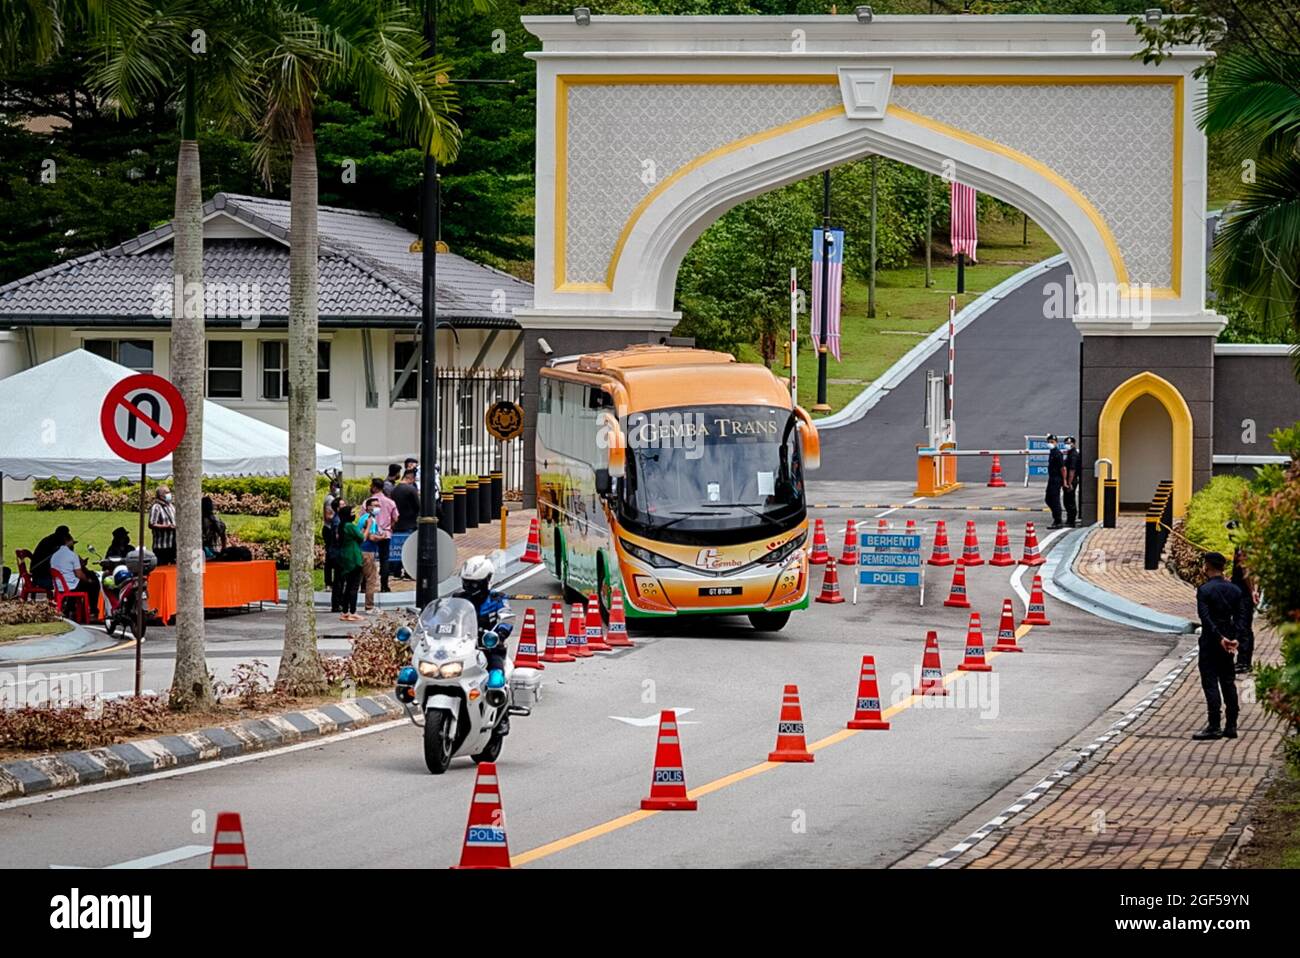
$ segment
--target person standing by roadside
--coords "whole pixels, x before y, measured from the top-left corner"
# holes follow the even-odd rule
[[[377,611],[375,603],[375,595],[379,585],[379,541],[378,528],[380,507],[377,498],[373,496],[366,500],[365,511],[355,524],[362,539],[361,549],[363,557],[361,580],[366,595],[364,610],[367,614],[373,614]]]
[[[159,485],[155,491],[155,497],[150,509],[148,523],[152,533],[152,548],[159,565],[174,565],[176,561],[176,517],[172,493],[166,485]]]
[[[1059,529],[1063,527],[1061,498],[1066,476],[1065,458],[1058,446],[1058,440],[1056,434],[1049,434],[1046,438],[1049,451],[1047,469],[1047,481],[1045,501],[1052,514],[1052,523],[1048,529]]]
[[[363,536],[354,519],[351,507],[339,499],[335,520],[337,524],[337,548],[336,565],[331,596],[332,608],[340,614],[340,620],[348,622],[362,621],[362,616],[357,614],[357,597],[364,567]]]
[[[415,470],[407,468],[401,481],[394,489],[392,498],[397,508],[397,518],[393,526],[393,531],[401,533],[412,533],[416,531],[420,512],[419,492],[416,483]]]
[[[380,591],[386,593],[391,591],[389,587],[389,569],[391,538],[394,524],[398,517],[397,505],[385,492],[385,483],[375,478],[371,484],[371,495],[379,504],[377,544],[379,560]]]
[[[1191,736],[1196,741],[1236,738],[1239,706],[1235,680],[1233,656],[1238,647],[1237,637],[1242,603],[1241,590],[1223,577],[1226,559],[1220,552],[1208,552],[1203,558],[1203,571],[1207,580],[1197,589],[1197,608],[1201,624],[1198,663],[1203,688],[1207,704],[1208,721],[1206,727]],[[1220,727],[1221,707],[1226,708],[1226,725]]]
[[[1065,525],[1072,528],[1076,526],[1078,513],[1078,494],[1081,478],[1082,458],[1074,437],[1068,436],[1064,439],[1063,452],[1065,467],[1065,477],[1063,485],[1063,493],[1065,517]]]
[[[1258,590],[1252,575],[1247,567],[1244,549],[1239,544],[1233,551],[1231,583],[1240,589],[1242,600],[1241,615],[1238,625],[1238,639],[1239,645],[1235,670],[1237,674],[1251,673],[1253,666],[1253,648],[1254,644],[1253,619],[1259,596]]]
[[[394,489],[400,480],[403,470],[401,465],[397,463],[391,463],[388,467],[388,473],[386,478],[382,483],[381,491],[387,496],[391,496]]]
[[[337,574],[337,565],[340,542],[340,530],[341,522],[338,512],[346,503],[340,498],[334,498],[331,502],[327,502],[323,507],[321,535],[325,554],[324,563],[324,586],[331,591],[332,603],[331,612],[340,612],[333,600],[333,587]]]

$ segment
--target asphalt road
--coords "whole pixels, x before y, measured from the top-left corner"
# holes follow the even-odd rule
[[[1064,284],[1069,268],[1064,265],[1023,286],[990,308],[957,336],[954,389],[958,443],[961,448],[1021,448],[1025,435],[1050,432],[1078,434],[1078,419],[1080,335],[1068,317],[1044,318],[1044,289],[1049,283]],[[822,463],[818,480],[915,480],[917,445],[928,441],[923,424],[926,372],[947,373],[947,344],[942,342],[924,363],[855,423],[821,431]],[[1006,481],[1023,480],[1023,459],[1003,462]]]
[[[757,637],[742,620],[706,622],[636,636],[637,648],[545,670],[544,700],[532,716],[516,718],[498,765],[510,847],[518,863],[536,867],[881,866],[896,861],[959,819],[1087,728],[1160,660],[1172,645],[1172,637],[1126,630],[1049,600],[1050,627],[1033,627],[1022,639],[1026,653],[994,655],[992,675],[959,674],[939,708],[909,697],[927,628],[938,628],[945,673],[960,662],[968,613],[942,607],[952,570],[936,572],[922,609],[913,590],[880,590],[852,605],[815,605],[775,636]],[[441,778],[424,771],[418,731],[399,722],[257,759],[109,788],[56,793],[53,800],[0,804],[0,861],[9,866],[110,866],[211,841],[192,830],[196,812],[240,811],[253,866],[445,866],[458,860],[475,768],[461,759]],[[682,709],[681,737],[688,788],[703,789],[698,812],[640,813],[637,803],[648,792],[656,730],[652,717],[665,706]],[[798,683],[815,764],[768,766],[784,683]],[[889,731],[848,733],[861,654],[875,654],[885,700],[903,704]],[[891,512],[890,521],[947,519],[954,549],[959,549],[965,518],[975,518],[987,559],[997,518],[1008,518],[1017,553],[1025,516],[1021,513],[904,511]],[[985,566],[969,570],[969,589],[990,645],[1013,570]],[[894,501],[907,491],[902,483],[872,487],[828,485],[818,490],[819,502]],[[1033,502],[1031,493],[978,488],[944,499],[945,505]],[[845,519],[875,515],[844,509],[823,511],[836,552]],[[556,587],[543,570],[516,588],[542,593]],[[167,867],[206,867],[199,853]]]

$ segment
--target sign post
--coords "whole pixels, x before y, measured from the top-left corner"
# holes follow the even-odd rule
[[[915,588],[919,589],[919,604],[923,606],[925,568],[921,556],[921,535],[916,533],[868,533],[861,536],[853,595],[853,604],[857,604],[858,587],[894,587]]]
[[[167,380],[151,374],[136,374],[121,380],[110,389],[101,408],[101,431],[111,450],[126,461],[141,464],[139,507],[139,541],[137,545],[136,634],[143,635],[145,608],[147,601],[143,556],[146,502],[147,465],[165,458],[176,449],[184,435],[187,417],[186,409],[178,390]],[[140,697],[142,682],[142,644],[137,638],[135,653],[135,697]]]

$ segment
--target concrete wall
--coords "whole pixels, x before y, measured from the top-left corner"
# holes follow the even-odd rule
[[[1083,427],[1080,445],[1087,473],[1097,455],[1099,417],[1106,400],[1117,386],[1140,372],[1151,371],[1171,383],[1182,395],[1189,408],[1193,422],[1192,487],[1197,489],[1211,478],[1214,431],[1213,407],[1215,394],[1213,336],[1189,336],[1085,335],[1083,339],[1083,364],[1080,394]],[[1097,517],[1095,494],[1088,494],[1093,487],[1090,483],[1085,491],[1083,517],[1088,522]]]
[[[371,329],[374,383],[378,398],[377,406],[367,406],[361,329],[322,330],[321,340],[331,342],[331,397],[318,405],[317,441],[343,451],[346,475],[368,475],[383,471],[387,464],[418,453],[419,405],[414,401],[389,402],[389,391],[394,378],[396,340],[411,338],[410,334],[392,330]],[[261,399],[261,340],[286,340],[284,329],[263,330],[208,332],[211,340],[243,340],[242,398],[213,400],[284,429],[287,425],[287,402]],[[169,376],[169,333],[161,330],[135,331],[42,327],[33,330],[38,364],[82,346],[87,339],[139,339],[153,342],[153,373]],[[459,343],[448,330],[438,330],[437,339],[439,366],[471,366],[491,330],[458,330]],[[14,341],[0,341],[0,377],[27,368],[27,352],[22,332],[0,333]],[[484,358],[484,367],[495,369],[504,362],[518,331],[506,329],[499,332]],[[5,482],[7,495],[17,495],[24,491]],[[88,410],[97,413],[97,400],[88,396]],[[518,351],[510,364],[518,368],[523,359]]]
[[[1275,451],[1267,436],[1272,430],[1293,425],[1300,420],[1300,385],[1296,382],[1288,346],[1220,345],[1215,347],[1214,390],[1214,455],[1272,455]],[[1247,468],[1246,473],[1253,475],[1253,469]]]

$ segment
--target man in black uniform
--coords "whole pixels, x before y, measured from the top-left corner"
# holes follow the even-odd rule
[[[1220,552],[1209,552],[1203,558],[1206,581],[1197,589],[1197,604],[1201,627],[1198,664],[1207,704],[1208,718],[1207,727],[1191,736],[1198,741],[1237,737],[1238,699],[1235,683],[1234,654],[1238,646],[1237,637],[1242,614],[1242,598],[1240,589],[1224,578],[1226,559]],[[1220,729],[1221,692],[1226,711],[1226,725]]]
[[[1052,514],[1052,523],[1048,529],[1058,529],[1063,527],[1062,516],[1061,496],[1066,474],[1065,458],[1058,446],[1058,439],[1053,433],[1046,436],[1049,452],[1047,470],[1047,481],[1045,501]]]
[[[1078,511],[1078,490],[1081,479],[1082,459],[1075,438],[1068,435],[1064,441],[1065,480],[1063,486],[1063,493],[1065,517],[1065,524],[1072,528],[1076,526]]]

